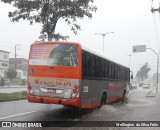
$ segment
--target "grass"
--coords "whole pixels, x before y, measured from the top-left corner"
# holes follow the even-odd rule
[[[25,91],[20,92],[8,93],[0,93],[0,102],[5,101],[17,100],[26,99],[27,97],[27,92]]]

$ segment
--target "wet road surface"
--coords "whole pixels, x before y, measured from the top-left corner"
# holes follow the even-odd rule
[[[1,107],[0,116],[0,121],[160,121],[160,99],[156,97],[150,97],[146,96],[150,91],[151,93],[151,89],[147,89],[140,88],[133,90],[129,93],[129,94],[127,98],[124,102],[119,101],[111,104],[104,105],[100,110],[96,109],[88,110],[82,110],[69,107],[61,106],[62,105],[43,104],[29,103],[25,100],[8,102],[4,102],[0,103],[0,109]],[[101,127],[97,128],[97,127],[92,128],[90,127],[82,127],[84,128],[78,127],[79,128],[72,127],[72,123],[70,127],[60,128],[56,128],[54,127],[54,129],[62,129],[68,130],[73,129],[94,129],[115,130],[127,130],[128,128],[120,127],[122,128]],[[158,129],[157,127],[153,128],[135,128],[130,128],[131,129],[145,129],[153,129],[157,130],[160,129],[160,126]],[[53,128],[45,127],[47,128],[38,128],[41,129],[53,129]]]

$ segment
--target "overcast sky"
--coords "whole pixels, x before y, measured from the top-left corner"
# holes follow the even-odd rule
[[[145,45],[151,48],[157,52],[159,51],[159,44],[156,39],[156,34],[155,32],[153,19],[151,11],[151,5],[150,0],[95,0],[94,5],[96,5],[98,9],[91,19],[86,18],[77,22],[81,25],[81,31],[79,31],[77,35],[74,35],[68,26],[64,22],[63,20],[60,20],[57,25],[56,32],[65,35],[69,35],[70,37],[69,41],[79,42],[99,52],[103,52],[103,41],[102,36],[94,34],[96,33],[100,33],[115,32],[110,34],[106,35],[104,42],[105,42],[104,54],[110,58],[112,58],[125,65],[129,67],[129,54],[132,54],[132,46],[137,45]],[[14,48],[15,44],[21,44],[18,48],[17,52],[18,56],[24,58],[28,58],[29,47],[31,43],[37,40],[39,36],[41,28],[41,24],[35,24],[31,26],[28,21],[22,21],[22,20],[18,23],[12,23],[8,17],[8,12],[13,10],[13,7],[7,4],[0,3],[0,18],[1,16],[0,25],[0,50],[10,51],[10,57],[14,57]],[[131,61],[130,65],[131,69],[135,74],[139,68],[147,62],[152,69],[150,75],[156,72],[157,56],[148,49],[147,52],[137,53],[131,56]],[[156,24],[157,26],[158,36],[160,33],[160,15],[157,13],[155,13]],[[155,7],[159,5],[155,0],[154,3]]]

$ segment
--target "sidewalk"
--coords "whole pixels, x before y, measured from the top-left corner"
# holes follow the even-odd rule
[[[148,92],[146,96],[147,97],[155,97],[160,99],[160,91],[159,89],[157,93],[156,90],[156,88],[154,88]]]
[[[9,93],[18,92],[27,91],[27,87],[25,86],[4,86],[2,87],[1,85],[0,89],[0,93]]]
[[[10,86],[7,85],[5,86],[0,86],[0,88],[24,88],[25,87],[26,89],[27,85],[23,86],[17,85],[8,85]]]

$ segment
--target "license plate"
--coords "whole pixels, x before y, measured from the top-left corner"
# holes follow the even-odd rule
[[[47,92],[56,93],[56,89],[51,88],[47,88]]]

